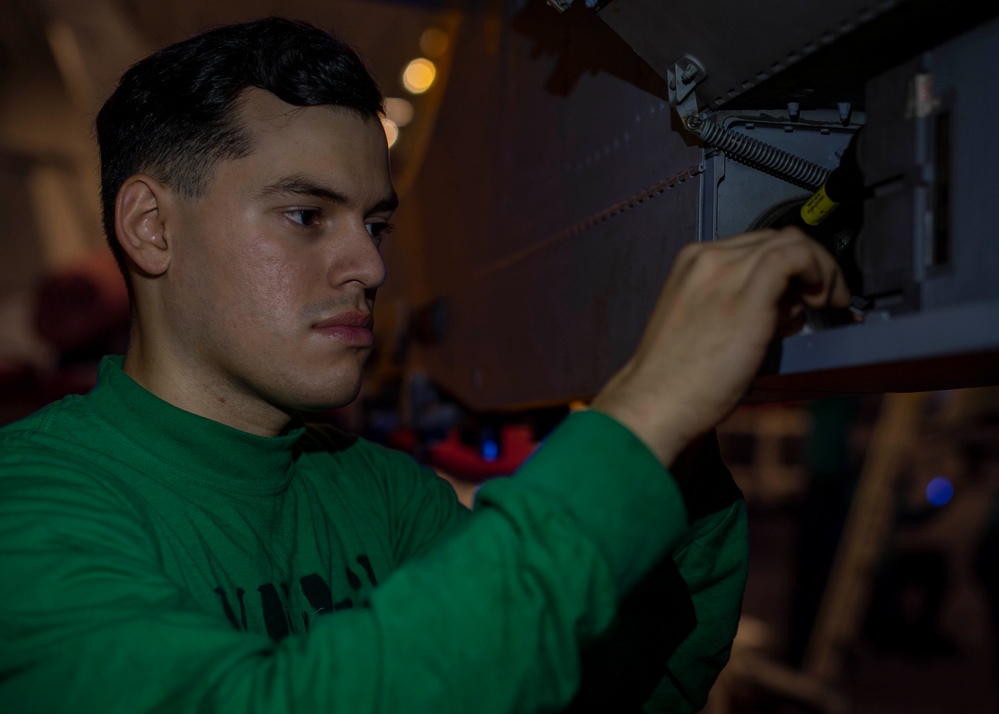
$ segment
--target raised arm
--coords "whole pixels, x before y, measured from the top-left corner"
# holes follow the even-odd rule
[[[806,306],[815,309],[848,306],[850,293],[832,255],[797,229],[786,228],[779,231],[759,231],[716,242],[689,244],[679,254],[634,355],[603,389],[592,405],[628,426],[667,467],[686,446],[728,415],[745,393],[778,329],[800,318]]]

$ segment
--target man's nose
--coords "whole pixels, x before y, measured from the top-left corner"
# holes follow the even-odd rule
[[[375,239],[368,232],[367,227],[362,224],[352,228],[336,245],[330,256],[328,271],[328,280],[331,286],[338,286],[353,282],[365,289],[373,289],[381,286],[385,279],[385,264]]]

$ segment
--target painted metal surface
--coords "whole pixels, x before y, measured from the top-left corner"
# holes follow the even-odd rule
[[[450,82],[417,192],[423,216],[430,291],[448,304],[449,324],[443,341],[423,348],[420,359],[434,379],[474,410],[498,410],[565,401],[593,394],[632,351],[676,252],[683,244],[748,229],[751,219],[800,190],[701,149],[670,108],[665,78],[653,76],[616,37],[590,22],[594,13],[580,6],[546,17],[531,3],[514,3],[501,11],[466,14]],[[949,263],[932,267],[918,261],[926,254],[924,230],[943,207],[918,197],[884,211],[897,199],[882,185],[868,209],[871,220],[857,243],[872,294],[862,296],[873,309],[866,323],[794,336],[777,345],[752,398],[771,399],[827,393],[932,389],[999,382],[999,257],[982,232],[989,219],[988,178],[999,145],[984,129],[996,114],[994,76],[982,67],[998,67],[996,29],[983,26],[977,44],[962,36],[923,58],[934,66],[940,93],[963,119],[949,124],[948,178],[936,177],[925,145],[905,144],[899,178],[910,196],[924,195],[930,186],[949,186]],[[912,72],[853,81],[850,114],[842,121],[835,102],[803,113],[827,111],[829,130],[810,137],[788,114],[786,103],[752,109],[779,118],[768,128],[779,142],[831,168],[850,134],[865,120],[902,142],[913,121],[890,96],[904,97]],[[741,42],[717,50],[735,59],[748,43],[760,43],[782,23],[744,22]],[[881,140],[866,153],[874,174],[893,150]],[[905,288],[874,289],[891,272],[905,276]],[[865,112],[865,88],[879,117]],[[847,86],[842,76],[829,76],[830,85]],[[892,293],[909,295],[897,309]],[[601,18],[624,0],[603,7]]]
[[[434,379],[476,409],[488,409],[561,401],[595,392],[632,351],[677,249],[696,238],[699,148],[670,126],[676,120],[664,98],[637,86],[645,69],[627,46],[595,18],[577,14],[573,23],[543,7],[514,11],[505,17],[486,14],[466,17],[450,80],[416,193],[424,217],[429,281],[435,294],[448,302],[449,324],[445,341],[428,348],[422,358]]]

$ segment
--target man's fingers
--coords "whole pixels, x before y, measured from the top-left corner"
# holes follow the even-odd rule
[[[780,287],[781,275],[788,285],[795,281],[800,289],[802,298],[812,307],[836,306],[843,307],[849,303],[850,295],[834,257],[816,241],[796,227],[785,227],[778,230],[766,229],[735,236],[718,241],[689,245],[683,261],[689,264],[698,258],[700,253],[713,252],[718,259],[734,264],[739,263],[745,268],[743,276],[745,286],[767,282],[767,278],[773,278],[772,287]]]
[[[776,333],[787,334],[788,328],[800,328],[807,308],[846,307],[851,297],[833,256],[814,240],[796,229],[758,231],[719,241],[687,245],[678,254],[637,351],[594,400],[594,406],[619,419],[640,437],[666,465],[684,446],[727,415],[744,393]]]
[[[797,229],[785,229],[756,240],[744,242],[743,249],[753,256],[746,261],[748,272],[744,277],[747,290],[751,292],[754,287],[764,291],[764,300],[800,301],[812,308],[844,307],[849,304],[851,296],[834,257],[818,243]]]
[[[808,306],[815,309],[830,308],[844,308],[848,306],[852,297],[841,270],[833,257],[823,247],[816,245],[811,246],[814,263],[802,280],[800,299]]]

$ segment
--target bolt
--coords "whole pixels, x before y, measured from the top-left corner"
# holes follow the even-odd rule
[[[681,77],[682,82],[688,83],[696,77],[698,73],[698,70],[696,66],[692,64],[688,64],[682,72]]]
[[[838,102],[837,106],[839,113],[839,117],[842,124],[845,125],[849,123],[852,110],[852,105],[848,102]]]

